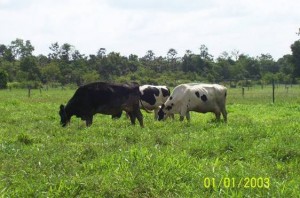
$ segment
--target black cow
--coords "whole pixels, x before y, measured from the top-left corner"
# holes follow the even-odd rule
[[[60,104],[60,109],[59,114],[61,118],[61,123],[64,128],[69,123],[72,116],[80,117],[81,119],[86,121],[86,126],[91,126],[93,119],[93,115],[99,113],[108,115],[112,115],[113,117],[117,117],[121,114],[123,110],[127,112],[130,117],[131,123],[134,124],[137,117],[141,127],[143,127],[143,117],[139,107],[140,95],[139,90],[139,86],[137,83],[125,84],[116,84],[101,82],[96,82],[89,84],[85,85],[78,88],[73,96],[69,101],[66,106]]]

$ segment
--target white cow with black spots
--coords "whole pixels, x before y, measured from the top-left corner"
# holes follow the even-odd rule
[[[191,84],[181,84],[174,88],[173,92],[166,102],[163,104],[158,113],[158,121],[163,119],[170,114],[176,114],[176,113],[180,114],[180,120],[182,121],[185,115],[188,121],[190,120],[190,116],[189,111],[194,111],[202,113],[212,112],[216,115],[216,119],[219,120],[222,113],[225,122],[227,121],[226,100],[227,92],[227,88],[221,85],[215,84],[189,83]]]
[[[151,110],[150,111],[154,110],[154,119],[157,120],[158,116],[158,109],[159,111],[161,105],[164,104],[170,95],[170,90],[167,86],[153,85],[143,85],[139,87],[140,93],[140,108],[145,110],[147,111]]]

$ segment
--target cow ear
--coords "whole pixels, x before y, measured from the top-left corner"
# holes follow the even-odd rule
[[[63,104],[60,105],[60,110],[64,110],[64,108],[65,108]]]

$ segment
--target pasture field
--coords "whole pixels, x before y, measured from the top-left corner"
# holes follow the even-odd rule
[[[192,113],[190,123],[176,119],[163,122],[153,121],[153,115],[143,112],[145,128],[130,125],[130,121],[124,115],[118,120],[111,120],[110,116],[96,114],[92,127],[86,128],[83,122],[73,116],[70,127],[62,128],[59,124],[59,105],[68,101],[75,91],[55,89],[46,91],[32,90],[30,99],[27,95],[27,90],[0,90],[0,197],[299,197],[300,187],[300,85],[295,85],[287,90],[282,85],[275,89],[275,104],[272,104],[272,87],[245,89],[244,98],[240,88],[228,89],[227,103],[228,123],[214,121],[214,115]]]

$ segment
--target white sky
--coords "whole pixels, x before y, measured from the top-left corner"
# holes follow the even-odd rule
[[[300,38],[296,33],[300,27],[300,0],[294,0],[159,0],[0,0],[0,44],[8,45],[17,38],[30,41],[35,48],[34,54],[48,55],[50,44],[57,42],[61,45],[67,43],[72,45],[84,55],[96,54],[99,48],[106,48],[107,52],[119,52],[123,55],[136,54],[140,57],[144,56],[148,50],[153,50],[156,56],[166,56],[169,49],[173,48],[178,52],[178,56],[183,56],[186,50],[190,50],[194,53],[200,53],[199,47],[203,44],[207,46],[210,54],[217,58],[224,51],[230,53],[235,50],[253,57],[268,53],[276,60],[286,54],[291,54],[290,45]]]

